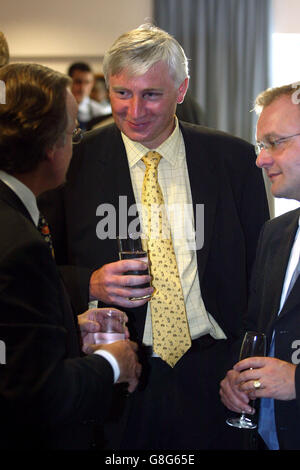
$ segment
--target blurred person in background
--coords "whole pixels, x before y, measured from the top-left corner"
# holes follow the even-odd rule
[[[78,62],[71,65],[68,70],[68,74],[72,79],[72,83],[71,90],[78,104],[78,117],[79,124],[82,130],[89,130],[93,126],[89,123],[97,118],[111,114],[111,108],[96,101],[90,97],[91,92],[95,82],[94,74],[91,68],[87,63],[82,62]]]

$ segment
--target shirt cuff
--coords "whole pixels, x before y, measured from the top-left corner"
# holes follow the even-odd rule
[[[99,349],[94,352],[94,354],[97,354],[101,356],[107,360],[110,364],[113,370],[114,376],[114,383],[116,383],[120,375],[120,369],[117,361],[115,358],[112,354],[105,350]]]

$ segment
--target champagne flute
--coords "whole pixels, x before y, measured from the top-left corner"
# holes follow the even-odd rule
[[[261,356],[266,356],[266,338],[265,334],[252,331],[248,331],[245,335],[243,341],[240,352],[239,360],[242,360],[248,357]],[[244,429],[255,429],[258,425],[244,412],[242,412],[241,416],[237,418],[228,418],[225,422],[231,426],[236,427]]]

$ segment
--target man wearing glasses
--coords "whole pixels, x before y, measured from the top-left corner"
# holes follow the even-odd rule
[[[246,328],[263,332],[268,335],[268,357],[248,358],[236,364],[221,383],[221,395],[223,403],[231,410],[240,413],[243,409],[250,413],[254,412],[249,403],[249,399],[260,398],[259,427],[260,444],[272,450],[285,449],[300,449],[300,413],[299,409],[300,385],[300,370],[298,366],[300,359],[300,329],[299,325],[300,289],[299,269],[300,237],[299,219],[300,210],[296,209],[266,223],[261,234],[253,273],[252,286]],[[256,163],[258,167],[263,168],[271,183],[272,194],[277,197],[300,200],[300,109],[295,86],[289,85],[277,88],[269,89],[259,95],[256,101],[256,110],[259,115],[257,126]]]
[[[54,188],[63,182],[72,156],[72,141],[79,142],[82,132],[76,128],[77,104],[68,87],[70,83],[68,77],[45,67],[34,64],[11,64],[0,69],[0,79],[6,83],[6,103],[0,105],[0,332],[1,344],[6,346],[6,361],[1,361],[0,390],[0,448],[21,450],[46,449],[89,449],[93,441],[93,427],[96,422],[100,423],[110,404],[114,381],[129,383],[128,391],[132,392],[137,385],[140,368],[135,355],[136,345],[129,341],[120,341],[113,344],[93,346],[92,332],[99,331],[97,320],[102,313],[101,309],[89,310],[75,319],[49,247],[51,240],[44,224],[39,234],[38,228],[43,218],[38,211],[36,197],[47,189]],[[82,349],[96,353],[83,356]]]

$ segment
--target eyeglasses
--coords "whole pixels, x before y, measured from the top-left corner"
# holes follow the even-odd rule
[[[83,137],[84,133],[81,128],[77,127],[79,128],[75,128],[72,133],[72,142],[73,144],[77,144],[80,143]]]
[[[257,156],[259,156],[260,152],[264,149],[270,151],[271,153],[276,151],[281,143],[282,143],[292,138],[300,135],[300,133],[296,133],[298,134],[288,135],[290,136],[281,137],[273,141],[265,142],[256,142],[255,147],[255,151]]]

